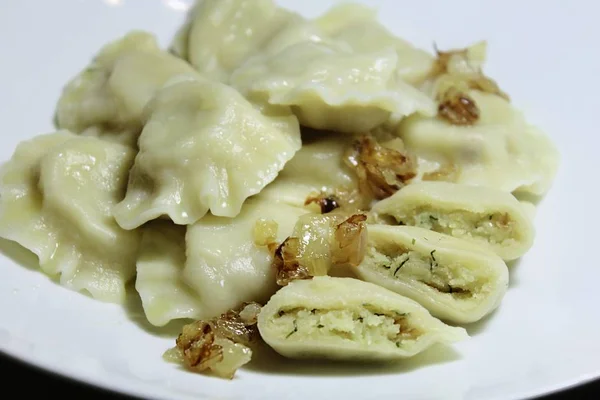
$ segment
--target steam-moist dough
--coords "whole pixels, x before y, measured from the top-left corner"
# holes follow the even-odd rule
[[[134,145],[143,125],[143,109],[159,88],[171,78],[182,75],[197,76],[196,72],[185,62],[159,48],[155,38],[152,34],[140,31],[134,31],[102,47],[89,66],[66,85],[58,102],[56,113],[56,122],[59,128],[68,129],[78,134],[93,127],[92,136],[99,136],[98,131],[105,133],[113,132],[118,137],[126,132],[125,138],[119,138],[115,140]]]
[[[459,126],[453,125],[439,118],[414,115],[403,120],[400,125],[398,131],[409,152],[416,155],[419,160],[419,179],[429,179],[424,174],[441,171],[440,177],[431,179],[446,180],[458,183],[490,187],[509,192],[514,191],[542,195],[548,190],[554,178],[558,164],[558,153],[554,145],[544,133],[527,123],[523,115],[508,102],[497,95],[473,91],[468,93],[480,109],[480,119],[471,126]]]
[[[128,147],[94,138],[78,136],[65,131],[38,136],[19,145],[10,161],[3,167],[0,188],[0,236],[17,242],[37,255],[41,270],[52,276],[59,276],[60,284],[76,291],[86,291],[99,300],[121,303],[125,297],[125,284],[135,275],[135,259],[140,238],[139,232],[122,230],[116,223],[111,214],[112,207],[123,197],[129,169],[133,163],[134,151]]]
[[[288,108],[251,104],[235,90],[223,84],[202,79],[172,81],[162,89],[148,106],[148,120],[139,139],[139,151],[132,169],[125,199],[115,207],[114,216],[124,229],[133,229],[146,222],[166,215],[177,224],[191,224],[203,217],[208,211],[217,216],[235,217],[239,213],[243,203],[247,198],[258,193],[274,179],[301,146],[300,132],[297,119],[291,114]]]
[[[261,336],[268,345],[284,356],[294,358],[325,358],[345,360],[357,359],[364,360],[390,360],[411,357],[436,343],[448,344],[467,338],[464,328],[448,326],[430,315],[428,311],[414,301],[373,284],[350,278],[336,278],[323,276],[307,280],[296,280],[279,290],[260,311],[258,325]]]
[[[397,192],[392,196],[375,204],[372,211],[381,216],[390,216],[401,225],[417,226],[477,243],[488,247],[505,260],[515,259],[525,254],[533,244],[534,236],[534,228],[528,209],[509,193],[484,187],[441,182],[421,182],[409,185]]]
[[[316,129],[350,133],[365,133],[387,121],[393,114],[397,119],[415,113],[433,116],[436,112],[435,104],[428,96],[396,77],[395,71],[399,55],[392,49],[355,53],[349,46],[342,43],[328,43],[302,42],[288,47],[277,53],[257,56],[249,60],[232,75],[231,84],[246,96],[264,98],[271,104],[290,106],[302,125]]]
[[[366,255],[363,261],[356,270],[359,277],[417,301],[438,318],[456,323],[468,323],[477,321],[498,307],[506,291],[508,283],[508,270],[506,264],[498,256],[482,247],[460,239],[421,228],[406,226],[368,225],[368,241]]]

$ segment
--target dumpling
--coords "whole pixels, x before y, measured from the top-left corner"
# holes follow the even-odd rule
[[[220,83],[203,80],[178,80],[165,86],[148,106],[148,120],[138,141],[139,151],[132,169],[125,199],[115,207],[114,214],[119,224],[126,229],[132,229],[146,222],[166,215],[177,224],[192,224],[210,211],[217,216],[233,217],[238,214],[245,199],[256,194],[275,178],[284,165],[301,146],[300,132],[297,119],[285,108],[278,108],[266,105],[260,107],[250,103],[233,89]]]
[[[488,247],[505,260],[515,259],[525,254],[533,244],[534,228],[527,211],[514,196],[509,193],[489,188],[443,182],[421,182],[407,186],[392,196],[375,204],[372,211],[382,216],[391,216],[401,225],[417,226],[477,243]]]
[[[115,41],[104,46],[95,57],[87,68],[66,85],[58,102],[56,113],[56,122],[58,127],[80,133],[93,126],[104,131],[130,132],[128,141],[134,143],[142,127],[142,113],[145,106],[159,88],[171,78],[180,75],[197,75],[192,67],[178,58],[160,50],[154,36],[146,32],[134,31]]]
[[[356,52],[365,52],[381,50],[388,48],[394,49],[398,55],[398,60],[396,68],[396,73],[399,78],[411,84],[420,84],[427,78],[433,69],[435,60],[433,56],[425,51],[416,48],[406,41],[395,36],[377,21],[377,13],[373,8],[359,4],[347,3],[349,4],[341,4],[330,9],[327,13],[316,19],[316,23],[329,38],[346,43]]]
[[[468,323],[477,321],[497,308],[506,291],[508,284],[508,270],[506,264],[496,254],[470,242],[417,227],[377,225],[368,225],[368,238],[365,259],[355,270],[359,277],[417,301],[438,318],[456,323]]]
[[[187,60],[200,72],[209,78],[227,83],[232,72],[244,63],[247,58],[261,52],[269,53],[281,50],[291,44],[306,41],[322,41],[318,27],[297,14],[278,7],[272,0],[205,0],[197,2],[186,24],[178,33],[173,44],[174,53]]]
[[[332,43],[302,42],[285,48],[281,52],[270,55],[259,55],[249,60],[232,75],[231,84],[247,96],[267,99],[270,104],[290,106],[302,125],[316,129],[350,133],[365,133],[387,121],[392,114],[398,118],[418,112],[428,116],[436,115],[435,103],[423,93],[395,77],[398,55],[391,49],[359,53],[354,53],[347,45]]]
[[[186,258],[186,248],[185,241],[186,227],[174,224],[169,221],[154,221],[141,228],[142,232],[142,237],[136,264],[136,278],[135,287],[141,298],[143,307],[146,317],[151,324],[158,326],[166,325],[170,320],[184,318],[200,319],[201,313],[201,296],[186,283],[183,274]]]
[[[470,90],[469,95],[475,102],[480,110],[479,119],[472,125],[458,126],[441,119],[414,115],[403,120],[399,127],[398,132],[405,144],[408,151],[418,157],[420,174],[418,179],[429,180],[442,180],[465,184],[490,187],[509,192],[518,191],[541,196],[549,189],[556,173],[558,162],[558,153],[555,147],[545,134],[527,123],[521,113],[511,106],[508,101],[496,95]]]
[[[111,208],[123,197],[129,169],[133,163],[134,151],[127,147],[95,138],[78,136],[67,132],[50,133],[21,143],[17,148],[12,158],[3,168],[0,189],[0,236],[17,242],[37,255],[41,269],[51,276],[60,275],[60,283],[73,290],[89,292],[94,298],[112,302],[122,302],[125,297],[125,284],[135,275],[135,259],[140,239],[138,231],[125,231],[118,226],[111,215]]]
[[[416,355],[436,343],[449,344],[469,337],[463,328],[448,326],[430,315],[428,311],[416,302],[373,284],[350,278],[316,277],[311,280],[297,280],[279,290],[262,309],[258,318],[258,329],[265,342],[283,356],[294,358],[324,358],[346,360],[389,360],[406,358]]]
[[[198,318],[207,318],[217,316],[231,309],[238,307],[244,302],[254,301],[263,303],[276,291],[275,270],[271,267],[273,256],[270,244],[280,243],[290,235],[297,220],[306,210],[284,204],[276,204],[264,199],[256,198],[247,200],[240,214],[234,218],[227,218],[208,215],[189,227],[186,234],[187,260],[182,275],[185,280],[201,298],[198,308],[201,314]],[[264,224],[267,220],[276,226],[268,243],[264,243],[256,231],[257,224]]]
[[[316,133],[304,131],[302,139],[303,143],[301,148],[285,166],[273,183],[269,184],[261,193],[261,196],[267,197],[275,201],[281,201],[299,207],[303,207],[309,197],[321,194],[332,195],[339,191],[350,192],[358,188],[355,172],[344,163],[344,156],[347,150],[353,145],[354,139],[351,135],[334,134],[324,135],[320,132]]]

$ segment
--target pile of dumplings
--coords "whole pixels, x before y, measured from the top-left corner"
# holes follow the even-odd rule
[[[498,307],[508,287],[509,273],[506,262],[523,256],[533,244],[535,206],[522,199],[543,196],[550,187],[558,165],[558,153],[546,135],[527,122],[496,83],[483,74],[486,45],[482,42],[462,50],[425,52],[394,36],[378,22],[374,11],[358,4],[341,4],[312,21],[275,5],[272,0],[198,0],[169,50],[161,49],[152,33],[134,31],[104,46],[80,74],[66,85],[57,104],[55,122],[58,131],[22,142],[3,168],[0,183],[0,236],[18,243],[38,255],[40,268],[66,287],[108,302],[124,302],[127,285],[133,281],[149,323],[160,327],[176,319],[191,319],[166,357],[196,371],[230,377],[249,360],[259,338],[285,357],[385,360],[408,358],[437,343],[449,344],[468,337],[461,325],[478,321]]]

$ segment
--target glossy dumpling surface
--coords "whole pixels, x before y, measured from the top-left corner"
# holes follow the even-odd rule
[[[313,128],[352,133],[364,133],[387,121],[392,114],[401,117],[418,112],[428,115],[435,115],[435,107],[433,101],[424,94],[406,83],[396,78],[395,71],[398,59],[396,52],[390,49],[360,53],[354,53],[349,46],[342,43],[325,43],[303,42],[287,47],[279,53],[268,55],[259,55],[249,60],[232,75],[231,84],[247,96],[258,96],[266,99],[272,104],[291,106],[302,125]]]
[[[146,32],[134,31],[104,46],[98,53],[87,68],[66,85],[57,105],[56,120],[58,127],[80,133],[91,127],[105,131],[129,132],[129,142],[134,143],[142,126],[142,113],[145,106],[159,88],[172,77],[180,75],[195,75],[194,70],[185,62],[170,54],[160,50],[154,36]]]
[[[389,360],[411,357],[436,343],[448,344],[468,337],[464,329],[448,326],[430,315],[428,311],[414,301],[373,284],[350,278],[316,277],[310,280],[297,280],[280,289],[261,310],[258,320],[258,328],[263,339],[280,354],[293,358],[325,358],[345,360]]]
[[[272,251],[262,243],[256,244],[256,223],[267,221],[276,225],[276,231],[270,241],[275,244],[280,243],[290,235],[299,216],[305,214],[306,210],[284,204],[275,204],[270,201],[254,197],[245,203],[240,214],[234,218],[227,218],[208,215],[189,227],[186,235],[187,259],[183,275],[184,279],[202,299],[198,306],[204,319],[220,315],[230,309],[237,308],[244,302],[255,301],[263,304],[276,290],[275,271],[272,267]]]
[[[382,216],[391,216],[401,225],[417,226],[471,241],[488,247],[505,260],[512,260],[525,254],[533,244],[534,230],[528,211],[512,194],[484,187],[441,182],[422,182],[409,185],[392,196],[377,203],[372,211]]]
[[[471,126],[456,126],[438,118],[429,118],[415,115],[403,120],[398,131],[409,151],[419,157],[419,166],[422,179],[444,180],[473,185],[486,186],[509,192],[517,191],[540,195],[544,194],[550,187],[557,169],[558,155],[556,148],[545,134],[525,121],[523,115],[502,98],[492,94],[471,91],[470,95],[480,109],[480,119]]]
[[[139,233],[135,231],[125,231],[117,225],[111,214],[112,207],[123,197],[129,169],[133,161],[134,153],[130,148],[94,138],[77,136],[67,132],[59,132],[54,134],[40,136],[20,144],[12,158],[4,167],[2,173],[0,203],[0,236],[17,242],[37,255],[42,270],[52,276],[59,276],[62,285],[78,291],[87,291],[95,298],[106,301],[117,302],[124,300],[126,283],[135,275],[135,258],[139,243]]]
[[[158,94],[148,107],[149,118],[139,139],[139,151],[132,169],[126,197],[115,209],[115,216],[122,228],[131,229],[165,214],[177,224],[191,224],[203,216],[210,210],[214,215],[232,217],[238,214],[245,199],[257,193],[275,178],[286,162],[291,159],[301,145],[298,121],[287,109],[265,106],[261,108],[250,103],[233,89],[220,83],[203,80],[181,80],[165,86]]]
[[[421,83],[428,77],[434,65],[434,57],[425,51],[414,47],[406,41],[393,35],[389,30],[377,21],[377,12],[372,8],[361,4],[349,3],[335,6],[323,15],[316,19],[316,23],[329,38],[346,43],[356,52],[367,52],[391,48],[397,52],[398,58],[396,69],[397,76],[408,83],[415,84]]]
[[[506,291],[508,283],[508,270],[506,264],[494,253],[480,246],[467,241],[417,227],[403,226],[368,225],[368,240],[365,258],[355,271],[361,278],[413,299],[425,307],[436,317],[457,323],[467,323],[477,321],[497,308]]]

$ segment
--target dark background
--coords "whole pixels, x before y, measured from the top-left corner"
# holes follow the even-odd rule
[[[57,395],[66,398],[71,397],[83,399],[104,399],[131,400],[135,398],[99,389],[58,376],[28,365],[0,353],[0,376],[2,376],[2,392],[7,393],[18,393],[19,398],[31,398],[39,396],[39,391],[43,390],[45,398]],[[544,400],[555,400],[589,398],[600,399],[600,380],[591,383],[551,395],[537,398]]]

